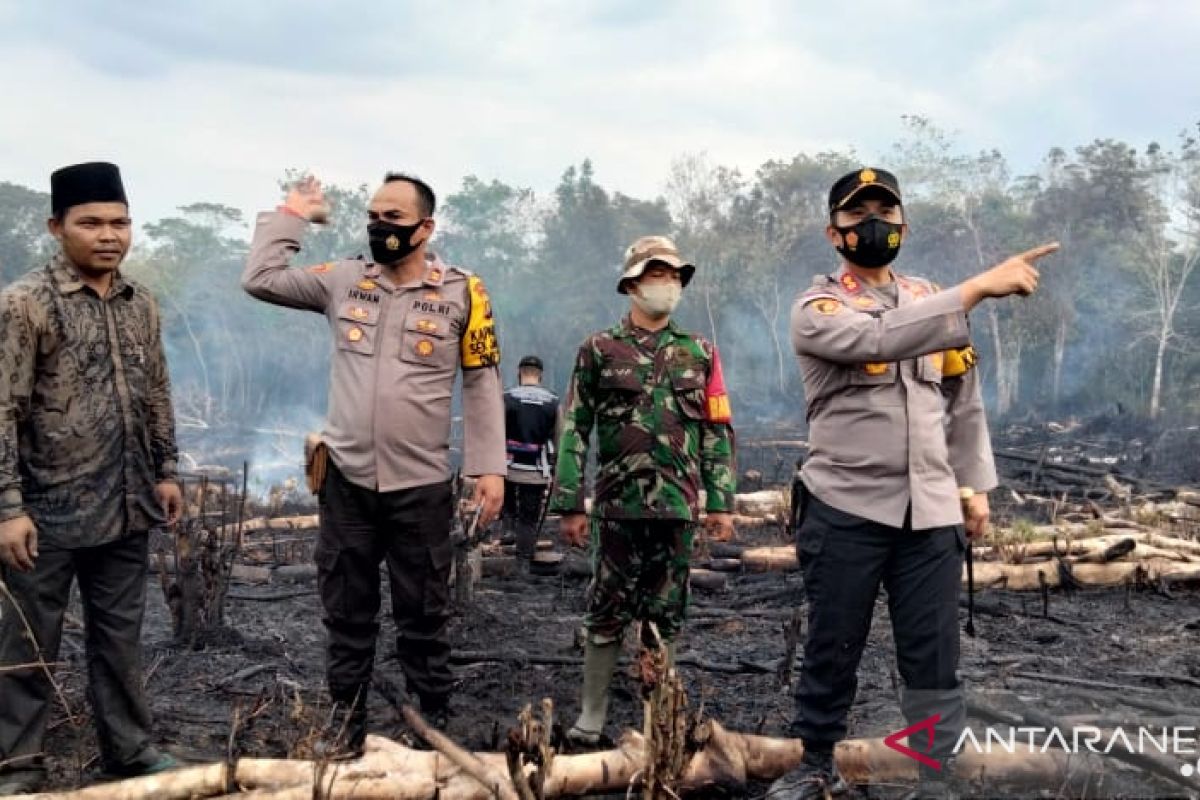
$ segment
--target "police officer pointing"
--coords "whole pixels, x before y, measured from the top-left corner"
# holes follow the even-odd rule
[[[505,464],[502,390],[498,369],[499,357],[488,294],[481,280],[464,269],[443,264],[427,247],[434,228],[435,196],[427,183],[407,175],[389,174],[370,202],[367,225],[372,261],[349,259],[302,268],[288,268],[309,225],[326,213],[319,184],[311,178],[294,188],[278,211],[260,214],[242,284],[248,293],[267,302],[325,314],[334,339],[328,415],[322,438],[330,459],[320,493],[320,532],[315,555],[328,639],[327,674],[330,692],[341,715],[333,728],[346,734],[324,749],[325,758],[360,755],[366,731],[366,696],[373,668],[380,602],[379,563],[387,559],[400,665],[425,714],[444,724],[452,682],[446,626],[449,615],[448,581],[453,552],[450,537],[452,503],[449,473],[450,401],[457,371],[462,370],[465,435],[463,474],[478,477],[475,500],[483,506],[480,523],[485,526],[496,517],[502,502]]]
[[[833,746],[847,734],[847,714],[856,693],[856,676],[880,585],[886,589],[903,689],[902,711],[911,725],[937,715],[931,756],[942,764],[940,771],[922,766],[916,797],[952,797],[950,756],[966,718],[958,678],[958,605],[966,538],[982,535],[989,515],[987,491],[995,487],[996,477],[966,316],[983,298],[1032,293],[1039,283],[1035,261],[1059,248],[1056,243],[1029,250],[944,292],[927,280],[901,275],[889,268],[908,232],[896,177],[881,169],[861,169],[840,178],[830,190],[828,238],[843,260],[835,274],[818,276],[792,307],[791,334],[805,385],[810,454],[802,469],[802,513],[796,541],[807,594],[809,623],[791,733],[805,742],[803,762],[770,787],[770,800],[818,798],[847,790],[833,763]],[[914,748],[927,752],[924,739]]]

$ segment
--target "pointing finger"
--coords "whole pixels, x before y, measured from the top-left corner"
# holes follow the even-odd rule
[[[1041,258],[1058,251],[1061,245],[1057,242],[1052,242],[1027,250],[1018,257],[1022,260],[1029,262],[1035,261]]]

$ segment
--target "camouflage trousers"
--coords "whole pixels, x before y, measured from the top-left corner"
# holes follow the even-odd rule
[[[592,641],[599,644],[619,640],[630,622],[644,620],[654,622],[664,640],[671,641],[683,626],[688,599],[689,564],[696,527],[696,523],[677,520],[620,520],[593,518],[591,522],[591,540],[593,575],[588,589],[587,608],[584,622]]]

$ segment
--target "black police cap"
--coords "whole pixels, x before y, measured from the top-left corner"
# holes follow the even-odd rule
[[[863,168],[842,176],[835,182],[829,193],[829,209],[831,213],[847,206],[851,200],[866,190],[872,189],[892,198],[898,203],[902,202],[899,184],[895,176],[886,170],[871,168]]]

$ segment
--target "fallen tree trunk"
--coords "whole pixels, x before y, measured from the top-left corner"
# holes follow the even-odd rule
[[[314,798],[372,800],[488,800],[496,795],[439,752],[417,751],[375,735],[369,736],[363,758],[341,763],[242,758],[230,764],[205,765],[68,792],[32,795],[41,800],[174,800],[220,796],[249,796],[282,800],[310,800]],[[692,756],[676,787],[684,792],[744,788],[749,781],[772,781],[799,763],[804,748],[800,741],[729,732],[713,721],[698,730],[702,748]],[[627,790],[638,785],[646,757],[643,737],[628,731],[617,749],[578,755],[556,755],[544,779],[545,797],[565,797]],[[1057,752],[1010,753],[1000,750],[989,753],[963,752],[956,761],[958,774],[971,779],[1042,787],[1080,785],[1098,765],[1094,758]],[[916,762],[875,739],[844,741],[837,746],[836,757],[841,773],[853,783],[916,781]],[[489,775],[506,774],[506,755],[501,753],[476,753],[471,755]]]
[[[1133,582],[1164,582],[1168,584],[1195,581],[1200,581],[1200,563],[1180,561],[1174,553],[1169,557],[1153,556],[1133,561],[1119,561],[1091,564],[1087,563],[1067,564],[1073,583],[1084,586],[1103,587],[1121,586]],[[1044,584],[1050,587],[1062,586],[1063,570],[1057,561],[1025,564],[1011,564],[976,560],[974,567],[976,588],[1003,588],[1013,590],[1039,590]],[[797,571],[799,567],[794,547],[788,546],[748,548],[743,552],[742,563],[746,572]],[[966,571],[964,566],[962,585],[966,586]]]
[[[236,581],[254,584],[263,584],[271,582],[273,570],[268,567],[233,564],[229,576]],[[155,568],[168,576],[175,575],[177,571],[174,561],[160,557]]]
[[[1132,562],[1061,564],[1055,562],[1023,564],[976,563],[974,568],[976,588],[1002,588],[1012,590],[1039,590],[1043,585],[1052,588],[1068,584],[1092,587],[1115,587],[1138,582],[1163,582],[1168,584],[1200,580],[1200,564],[1187,564],[1164,558],[1151,558]]]
[[[242,533],[272,530],[300,530],[315,529],[319,527],[319,518],[317,514],[285,517],[258,517],[242,522]],[[224,526],[232,531],[235,525]]]
[[[1042,541],[973,548],[977,561],[1021,563],[1060,557],[1072,563],[1109,563],[1119,560],[1140,560],[1159,558],[1186,563],[1200,563],[1200,556],[1191,553],[1187,547],[1180,548],[1170,540],[1159,537],[1138,539],[1136,534],[1108,535],[1091,539],[1073,540]],[[1181,540],[1173,540],[1180,545],[1189,545],[1192,543]],[[1167,546],[1158,546],[1149,542],[1162,543]]]

